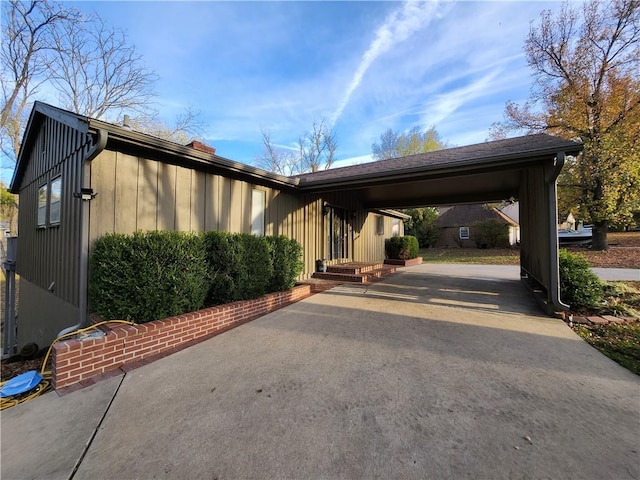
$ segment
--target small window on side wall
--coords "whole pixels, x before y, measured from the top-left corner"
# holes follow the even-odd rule
[[[266,193],[262,190],[254,189],[252,192],[252,204],[251,211],[252,217],[251,230],[251,234],[258,236],[265,236],[265,215],[264,215],[266,199]]]
[[[460,227],[459,232],[459,238],[462,240],[467,240],[470,238],[469,231],[469,227]]]
[[[51,186],[50,199],[49,222],[51,224],[59,224],[61,215],[60,208],[61,204],[62,186],[62,179],[60,176],[51,181]]]
[[[38,227],[45,227],[46,223],[48,196],[48,184],[41,185],[38,190],[38,200],[37,223]]]
[[[379,235],[384,235],[384,217],[382,216],[377,216],[376,219],[376,234]]]
[[[393,237],[396,237],[400,235],[400,219],[393,219],[392,222],[392,232],[391,232]]]

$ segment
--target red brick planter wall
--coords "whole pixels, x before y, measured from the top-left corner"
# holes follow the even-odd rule
[[[385,259],[384,262],[385,264],[408,267],[409,266],[419,265],[423,263],[423,258],[421,257],[417,257],[413,259],[402,260],[396,259]]]
[[[56,389],[70,386],[108,372],[126,367],[152,357],[163,356],[199,342],[304,298],[311,294],[311,288],[309,284],[297,286],[288,291],[272,293],[256,299],[236,302],[209,308],[194,312],[138,325],[112,324],[101,327],[105,333],[104,337],[62,341],[54,345],[52,356],[52,386]]]

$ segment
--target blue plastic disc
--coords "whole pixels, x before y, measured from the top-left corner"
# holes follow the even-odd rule
[[[5,383],[0,389],[0,397],[4,398],[7,397],[21,394],[34,388],[39,384],[43,377],[36,371],[32,370],[17,376]]]

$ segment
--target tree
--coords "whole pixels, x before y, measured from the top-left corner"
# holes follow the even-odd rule
[[[24,2],[17,0],[10,0],[2,3],[2,39],[0,51],[1,71],[0,80],[2,91],[2,102],[0,119],[3,141],[3,152],[12,156],[18,151],[22,127],[21,122],[26,106],[42,84],[47,81],[47,75],[50,70],[52,59],[52,30],[58,24],[78,21],[77,12],[64,10],[58,5],[39,0]]]
[[[268,171],[287,176],[308,172],[316,172],[322,169],[330,169],[336,159],[335,155],[337,144],[334,133],[328,129],[324,120],[313,122],[312,130],[299,137],[295,150],[288,149],[279,147],[273,143],[270,132],[262,127],[261,131],[263,146],[263,153],[256,158],[256,165]]]
[[[375,160],[382,160],[391,158],[395,158],[438,150],[447,147],[446,142],[443,142],[439,134],[433,126],[423,132],[419,126],[415,126],[406,133],[400,134],[389,129],[380,136],[380,143],[376,143],[372,144],[372,155]]]
[[[99,118],[120,115],[124,110],[147,114],[151,113],[151,88],[156,76],[145,69],[134,48],[128,45],[123,33],[106,27],[97,16],[85,16],[77,9],[45,0],[32,0],[28,2],[10,0],[2,3],[2,18],[3,22],[1,56],[2,104],[1,108],[2,134],[2,150],[6,157],[15,160],[20,144],[27,106],[39,97],[44,85],[57,93],[63,107],[79,114]]]
[[[189,105],[184,108],[183,112],[176,116],[173,124],[169,125],[155,116],[145,116],[137,118],[131,121],[131,127],[136,130],[167,140],[184,145],[196,138],[201,138],[206,125],[201,121],[202,112]]]
[[[54,55],[51,72],[51,82],[58,93],[61,107],[92,118],[100,119],[107,116],[118,118],[125,112],[145,115],[151,112],[150,106],[154,94],[152,89],[156,76],[144,67],[141,56],[137,55],[134,46],[129,44],[124,33],[115,29],[107,28],[99,17],[93,15],[74,22],[60,22],[51,29]]]
[[[256,159],[256,165],[263,169],[280,175],[287,176],[292,175],[300,170],[297,157],[293,151],[278,147],[274,144],[271,138],[271,133],[262,127],[261,131],[263,146],[263,154]]]
[[[311,132],[308,132],[301,136],[298,141],[299,159],[301,172],[311,171],[316,172],[322,169],[330,169],[335,160],[335,153],[337,146],[335,134],[328,129],[324,120],[318,121],[314,121]]]
[[[10,193],[3,183],[0,181],[0,217],[3,222],[8,222],[11,233],[15,235],[16,234],[17,218],[18,205],[16,196]],[[3,236],[4,232],[2,232]]]
[[[609,2],[593,0],[582,5],[582,12],[566,3],[556,16],[549,11],[543,11],[538,26],[532,26],[525,42],[525,53],[536,80],[530,100],[522,106],[509,102],[505,110],[506,122],[502,125],[512,131],[520,129],[530,132],[544,131],[571,139],[580,139],[584,144],[584,151],[579,158],[571,162],[559,180],[561,194],[566,189],[572,190],[579,201],[580,215],[593,224],[593,249],[607,250],[607,231],[610,224],[631,215],[632,206],[637,205],[640,194],[640,3],[636,0],[613,0]]]
[[[412,218],[405,220],[405,234],[415,236],[418,240],[420,247],[433,247],[437,241],[440,234],[440,229],[435,223],[438,217],[437,209],[430,207],[425,207],[421,208],[414,208],[403,210],[403,212]]]

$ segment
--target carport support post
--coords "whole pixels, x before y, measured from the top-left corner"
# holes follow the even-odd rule
[[[548,238],[549,244],[549,253],[550,283],[548,295],[550,304],[555,310],[566,311],[570,307],[561,301],[560,294],[559,262],[558,247],[557,220],[557,179],[565,163],[565,156],[564,152],[558,152],[550,169],[545,168],[545,177],[547,193],[547,204],[548,210],[549,232]]]

